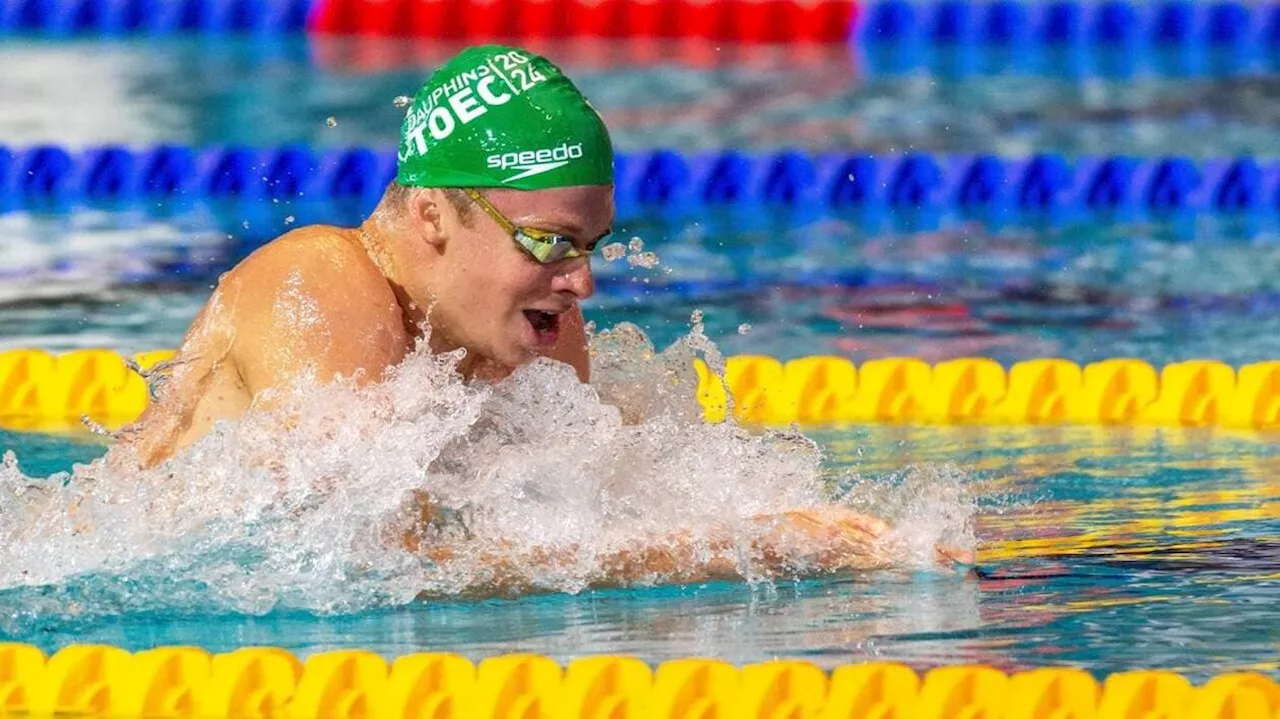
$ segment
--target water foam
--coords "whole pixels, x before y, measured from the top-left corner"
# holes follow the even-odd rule
[[[416,597],[515,589],[574,592],[608,580],[618,571],[620,552],[656,545],[697,564],[719,559],[750,580],[804,571],[834,547],[803,548],[807,536],[785,537],[756,517],[827,504],[833,497],[817,445],[794,433],[755,433],[729,423],[705,425],[695,395],[694,355],[717,367],[720,358],[699,329],[660,353],[635,326],[623,325],[592,337],[593,382],[581,385],[569,367],[547,361],[533,362],[498,384],[461,383],[454,369],[461,355],[415,352],[383,381],[358,388],[352,380],[297,389],[270,411],[252,411],[236,422],[222,422],[188,450],[152,469],[139,469],[128,445],[115,446],[104,459],[43,481],[23,477],[12,462],[0,467],[0,598],[3,606],[23,608],[6,620],[72,611],[229,611],[259,614],[278,608],[339,612],[407,603]],[[896,535],[915,537],[891,561],[930,565],[925,547],[938,533]],[[633,584],[679,580],[682,570],[660,563],[629,575]],[[929,499],[963,524],[971,510],[956,496]],[[758,548],[765,535],[788,561],[770,561]],[[430,497],[430,519],[424,523],[416,498]],[[867,565],[884,566],[886,556],[867,550]]]

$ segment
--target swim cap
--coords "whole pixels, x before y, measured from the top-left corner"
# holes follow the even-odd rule
[[[402,126],[396,180],[400,185],[424,187],[502,187],[531,190],[582,185],[613,185],[613,147],[601,117],[560,69],[542,56],[499,44],[467,48],[437,70],[415,96]]]

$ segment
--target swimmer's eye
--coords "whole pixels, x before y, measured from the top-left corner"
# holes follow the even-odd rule
[[[517,243],[535,260],[544,264],[582,257],[589,257],[600,244],[612,236],[611,232],[585,244],[579,249],[576,241],[568,236],[532,228],[517,228],[514,237]]]
[[[525,228],[520,231],[540,242],[559,245],[568,245],[563,251],[565,257],[570,258],[593,254],[600,244],[612,237],[611,231],[595,239],[582,244],[582,249],[578,250],[578,241],[572,237],[548,231],[536,230]]]
[[[543,264],[548,264],[564,260],[587,256],[589,252],[578,249],[570,238],[556,234],[528,228],[521,228],[516,230],[514,237],[517,244],[536,261]]]

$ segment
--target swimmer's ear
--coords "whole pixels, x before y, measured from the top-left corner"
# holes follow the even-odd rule
[[[447,233],[444,230],[443,214],[448,205],[447,198],[443,192],[435,188],[419,189],[411,193],[408,203],[409,215],[424,240],[438,250],[443,250]]]

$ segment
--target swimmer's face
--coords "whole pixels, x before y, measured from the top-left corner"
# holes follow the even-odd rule
[[[508,366],[516,366],[557,346],[567,313],[595,291],[589,255],[542,265],[516,243],[510,233],[477,202],[471,201],[465,222],[450,203],[440,203],[441,248],[433,263],[431,284],[436,300],[430,316],[433,329],[444,334],[450,345],[459,346]],[[611,230],[615,215],[612,187],[586,186],[530,191],[490,189],[480,191],[493,209],[516,226],[568,236],[579,250],[587,250]]]

